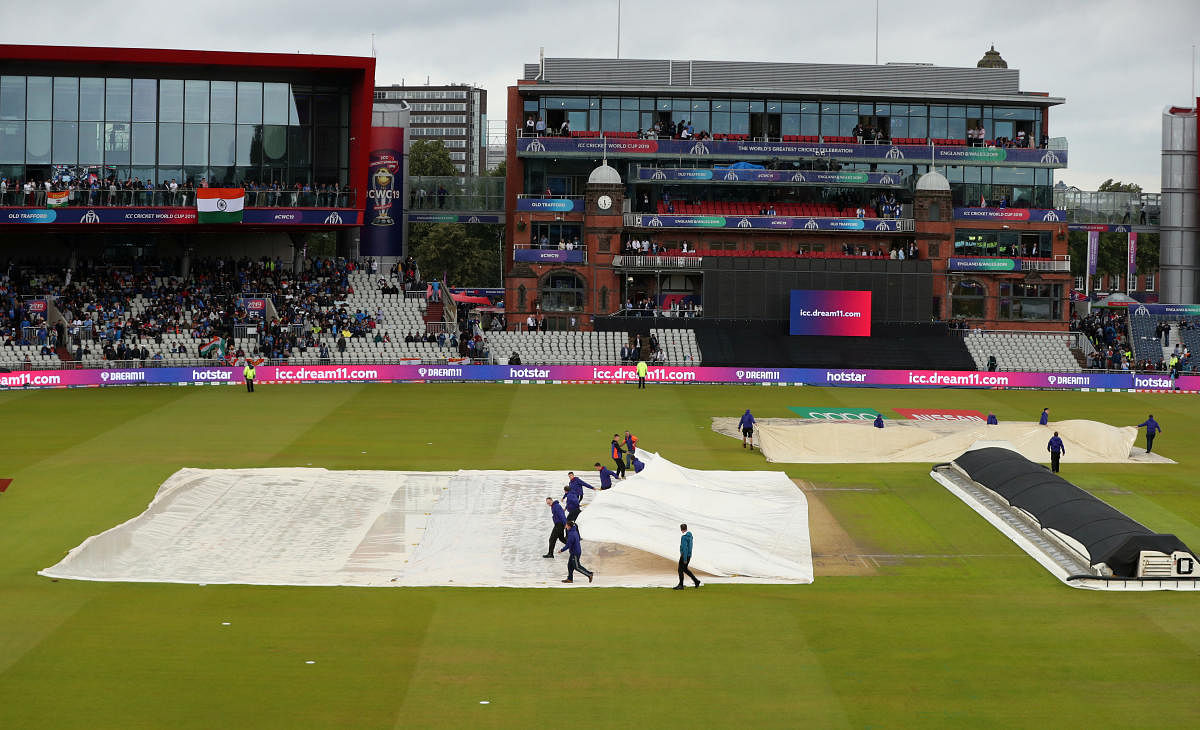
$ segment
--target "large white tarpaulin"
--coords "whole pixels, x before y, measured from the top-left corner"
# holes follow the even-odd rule
[[[543,559],[552,524],[545,496],[561,497],[567,471],[471,471],[445,472],[335,471],[298,467],[293,469],[181,470],[166,480],[144,513],[86,541],[41,575],[80,580],[287,585],[429,586],[560,586],[566,571],[566,555]],[[707,472],[683,469],[656,455],[640,451],[647,468],[603,492],[585,490],[585,508],[578,522],[584,545],[582,564],[597,572],[596,585],[637,587],[673,584],[681,522],[687,522],[696,539],[692,567],[709,575],[712,582],[811,582],[813,578],[806,503],[802,492],[780,472]],[[576,472],[599,487],[594,472]]]
[[[972,421],[887,420],[884,429],[874,428],[871,422],[854,421],[838,422],[811,419],[760,419],[755,428],[755,439],[767,461],[783,463],[929,463],[950,461],[966,451],[985,445],[999,445],[1018,452],[1034,462],[1049,462],[1047,444],[1054,432],[1058,432],[1065,445],[1064,463],[1123,463],[1170,462],[1154,455],[1147,456],[1133,448],[1138,430],[1131,426],[1118,427],[1090,420],[1063,420],[1044,426],[1031,422],[1010,422],[992,426]],[[713,418],[713,430],[741,439],[736,427],[737,418]]]

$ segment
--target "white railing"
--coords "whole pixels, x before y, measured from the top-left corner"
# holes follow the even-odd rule
[[[1024,258],[1020,259],[1022,267],[1026,270],[1052,272],[1070,272],[1071,268],[1071,261],[1069,255],[1054,256],[1054,259],[1038,259]]]
[[[686,268],[690,269],[701,268],[703,257],[699,256],[640,255],[618,255],[613,257],[613,267],[643,268]]]

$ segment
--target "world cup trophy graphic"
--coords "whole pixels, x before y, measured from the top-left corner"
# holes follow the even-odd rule
[[[379,160],[379,164],[372,177],[373,188],[370,192],[375,212],[375,216],[371,222],[376,226],[392,226],[395,222],[389,212],[395,197],[394,182],[395,176],[388,166],[396,164],[393,160],[385,158]]]

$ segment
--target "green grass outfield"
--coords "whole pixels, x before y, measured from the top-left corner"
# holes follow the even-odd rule
[[[610,433],[630,427],[648,447],[685,466],[714,469],[776,468],[710,430],[710,417],[753,409],[758,417],[791,417],[788,406],[939,407],[992,410],[1003,420],[1032,420],[1048,405],[1054,419],[1085,418],[1134,425],[1152,411],[1166,429],[1155,447],[1179,465],[1065,465],[1062,474],[1152,527],[1200,549],[1200,415],[1195,397],[1182,395],[652,385],[641,393],[628,385],[263,385],[253,397],[236,387],[151,387],[0,393],[0,476],[16,480],[0,500],[0,728],[524,727],[543,726],[733,727],[1112,726],[1196,727],[1200,659],[1200,595],[1098,593],[1067,588],[929,477],[926,464],[792,466],[786,472],[830,488],[819,497],[850,536],[872,554],[889,556],[873,575],[826,577],[806,586],[708,586],[700,590],[368,589],[161,585],[52,581],[35,575],[84,539],[140,513],[164,479],[180,467],[324,466],[332,469],[585,468],[604,455]]]

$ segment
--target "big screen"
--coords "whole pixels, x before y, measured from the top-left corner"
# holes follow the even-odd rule
[[[790,290],[790,335],[853,336],[871,336],[871,291],[803,290]]]

